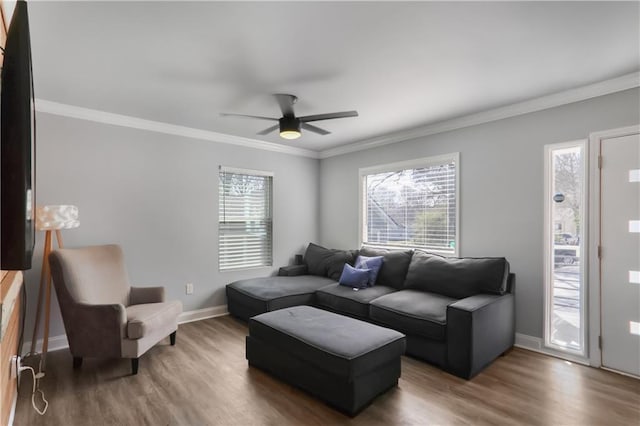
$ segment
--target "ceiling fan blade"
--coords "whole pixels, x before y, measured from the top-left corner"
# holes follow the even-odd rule
[[[229,113],[220,113],[221,116],[229,116],[245,118],[252,118],[266,120],[273,121],[277,121],[280,119],[276,118],[250,115],[241,114]]]
[[[311,132],[316,133],[322,135],[326,135],[332,133],[330,132],[315,126],[302,122],[300,123],[301,128]]]
[[[275,125],[263,130],[263,131],[258,132],[257,135],[265,135],[274,131],[275,130],[279,128],[279,124],[277,125]]]
[[[307,122],[323,120],[342,118],[353,117],[358,117],[358,111],[343,111],[345,112],[340,112],[321,114],[304,116],[299,118],[301,122]]]
[[[274,94],[277,101],[284,116],[294,116],[293,104],[297,101],[297,97],[293,95],[287,94]]]

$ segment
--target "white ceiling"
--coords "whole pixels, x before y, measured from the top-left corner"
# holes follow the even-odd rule
[[[223,3],[219,2],[47,2],[29,3],[36,95],[40,99],[315,150],[323,150],[613,78],[640,70],[639,2],[551,2],[446,3],[352,2]],[[361,117],[313,123],[333,132],[325,137],[305,132],[299,140],[286,141],[273,134],[263,138],[255,134],[272,123],[219,116],[220,111],[279,117],[273,93],[297,94],[296,114],[303,115],[357,109]]]

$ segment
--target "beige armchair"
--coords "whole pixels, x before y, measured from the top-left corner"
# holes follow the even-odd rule
[[[125,266],[121,248],[117,244],[73,249],[60,249],[52,252],[48,258],[75,369],[80,368],[83,357],[100,357],[131,358],[132,374],[137,374],[139,357],[169,334],[171,345],[175,345],[178,317],[182,310],[182,304],[178,301],[165,302],[164,287],[131,287]]]

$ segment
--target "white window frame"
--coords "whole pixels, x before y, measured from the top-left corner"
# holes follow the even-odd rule
[[[588,274],[589,248],[588,239],[589,217],[588,213],[589,163],[589,153],[587,139],[544,145],[544,236],[543,241],[544,287],[544,316],[543,345],[552,354],[563,358],[581,363],[587,363],[589,343],[588,300],[588,289],[589,283]],[[580,236],[580,263],[581,285],[580,298],[581,310],[580,314],[581,320],[582,351],[575,350],[552,343],[550,333],[552,305],[552,293],[551,288],[554,284],[553,269],[553,263],[554,255],[552,246],[554,235],[554,224],[552,218],[552,207],[553,187],[551,179],[552,155],[554,150],[580,146],[582,150],[582,202]]]
[[[358,215],[358,246],[365,244],[369,246],[385,248],[420,248],[422,247],[400,246],[396,245],[390,246],[368,243],[364,243],[365,227],[365,218],[366,192],[364,187],[365,183],[365,177],[370,174],[384,173],[416,168],[423,168],[442,164],[454,161],[456,166],[455,169],[456,191],[455,196],[456,200],[455,221],[456,230],[455,241],[455,248],[453,256],[460,256],[460,250],[459,244],[460,236],[460,160],[460,152],[452,153],[405,161],[391,163],[361,168],[359,168],[359,183],[358,187],[359,194],[358,198],[359,202]],[[451,252],[446,252],[430,249],[429,252],[448,256],[452,256]]]
[[[271,177],[270,199],[271,215],[271,243],[270,252],[271,263],[267,265],[253,266],[241,266],[234,268],[221,269],[220,266],[220,218],[218,213],[218,272],[231,272],[254,269],[265,268],[269,268],[273,266],[273,257],[274,235],[273,228],[274,218],[274,207],[273,203],[274,185],[275,178],[273,172],[269,171],[258,170],[241,168],[224,166],[220,165],[218,173],[218,183],[220,180],[220,173],[231,173],[247,175]],[[218,198],[217,210],[219,214],[221,200],[222,199]],[[219,188],[218,190],[218,197],[219,195]]]

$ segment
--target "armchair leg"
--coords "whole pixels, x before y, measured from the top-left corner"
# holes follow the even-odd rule
[[[139,359],[140,358],[133,358],[132,360],[131,358],[132,375],[136,375],[138,373]]]
[[[73,357],[73,368],[76,369],[80,368],[82,364],[83,360],[83,358],[81,357]]]
[[[176,342],[176,335],[177,331],[174,331],[174,332],[170,334],[170,342],[171,346],[174,346]]]

